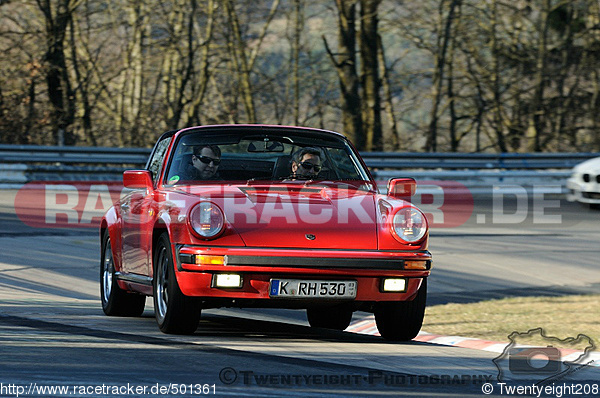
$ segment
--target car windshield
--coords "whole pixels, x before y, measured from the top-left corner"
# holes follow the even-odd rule
[[[345,182],[358,186],[363,183],[367,189],[372,189],[372,181],[346,140],[333,134],[310,130],[301,131],[278,129],[271,131],[244,129],[235,129],[219,131],[199,129],[182,134],[177,141],[172,152],[164,181],[166,185],[187,185],[212,183],[216,181],[231,182],[258,183],[262,181],[284,181],[309,180],[315,182]],[[298,155],[306,152],[313,153],[303,157],[298,159]],[[306,174],[300,175],[303,170],[297,171],[302,166]],[[311,158],[311,162],[302,161]]]

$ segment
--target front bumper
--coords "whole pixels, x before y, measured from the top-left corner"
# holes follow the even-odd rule
[[[576,179],[572,178],[568,180],[566,185],[568,190],[567,196],[567,200],[574,202],[576,201],[581,203],[594,204],[600,204],[600,184],[594,182],[584,183],[579,183]]]
[[[594,204],[600,204],[600,183],[595,181],[585,182],[579,182],[579,178],[575,177],[572,177],[567,180],[567,200],[571,202],[576,202]]]
[[[333,281],[356,280],[358,285],[355,301],[362,302],[389,301],[405,301],[413,298],[420,286],[422,279],[429,276],[431,267],[431,254],[427,251],[390,251],[281,249],[277,248],[213,247],[182,245],[175,245],[174,250],[177,272],[177,279],[182,293],[188,296],[222,299],[241,299],[281,301],[281,299],[269,297],[270,279],[277,278],[312,280],[329,280]],[[242,288],[218,288],[212,286],[213,276],[218,273],[241,274],[243,281]],[[407,282],[405,292],[381,292],[382,278],[405,278]],[[225,256],[224,264],[195,264],[195,255]],[[406,269],[413,261],[422,261],[425,269]],[[297,299],[308,303],[322,300],[321,298]]]

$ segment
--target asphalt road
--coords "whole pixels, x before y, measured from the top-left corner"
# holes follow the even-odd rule
[[[98,269],[99,247],[95,230],[71,228],[49,229],[29,227],[21,222],[14,210],[15,191],[0,191],[0,396],[32,395],[37,396],[197,396],[202,394],[268,396],[370,396],[387,395],[420,396],[482,396],[482,384],[490,380],[495,388],[493,395],[500,395],[501,386],[497,384],[498,369],[492,361],[498,355],[491,352],[423,343],[388,343],[377,337],[310,329],[302,311],[221,309],[206,311],[194,336],[173,336],[160,333],[155,323],[150,299],[142,318],[104,317],[99,302]],[[501,207],[495,197],[476,198],[467,221],[451,228],[432,228],[430,249],[434,256],[434,269],[430,282],[429,304],[476,301],[494,297],[540,295],[549,296],[600,292],[600,212],[559,200],[540,214],[534,212],[540,201],[505,196]],[[600,381],[598,368],[587,367],[565,378],[561,382]],[[39,389],[48,386],[68,387],[68,393],[39,393]],[[538,375],[529,373],[521,382],[532,384]]]

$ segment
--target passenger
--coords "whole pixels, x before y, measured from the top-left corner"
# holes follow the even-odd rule
[[[321,164],[321,152],[319,149],[312,147],[305,147],[295,152],[292,157],[291,167],[292,171],[291,178],[308,179],[316,178],[322,167]]]

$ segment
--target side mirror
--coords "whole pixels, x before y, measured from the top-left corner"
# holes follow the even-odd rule
[[[392,197],[402,199],[407,199],[414,195],[416,191],[416,181],[412,178],[393,178],[389,180],[387,194]]]
[[[146,170],[128,170],[123,173],[123,184],[125,188],[138,189],[145,189],[149,191],[153,189],[153,184],[151,175],[150,171]]]

